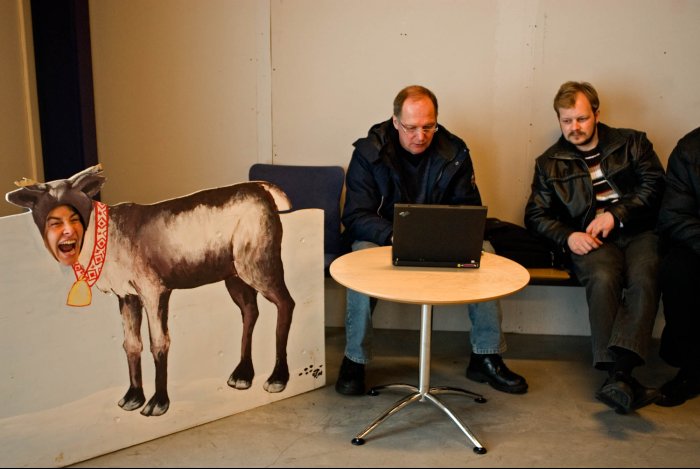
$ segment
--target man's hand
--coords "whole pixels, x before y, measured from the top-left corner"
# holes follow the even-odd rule
[[[615,220],[613,216],[610,212],[604,212],[595,218],[588,226],[586,230],[586,233],[595,238],[606,238],[609,234],[615,227]]]
[[[603,243],[600,239],[587,233],[581,232],[573,232],[566,241],[570,250],[577,255],[584,255],[601,246]]]

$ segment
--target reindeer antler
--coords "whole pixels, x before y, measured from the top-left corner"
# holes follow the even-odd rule
[[[37,184],[37,181],[34,180],[29,178],[24,177],[20,180],[14,182],[15,185],[20,188],[28,186]]]

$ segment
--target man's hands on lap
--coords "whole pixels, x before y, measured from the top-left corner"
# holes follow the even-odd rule
[[[602,238],[606,238],[615,227],[615,221],[613,216],[610,212],[606,212],[596,217],[588,226],[585,232],[575,232],[571,234],[567,240],[568,248],[575,254],[580,255],[584,255],[599,247],[603,244]]]

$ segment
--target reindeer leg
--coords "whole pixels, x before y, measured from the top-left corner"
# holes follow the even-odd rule
[[[278,313],[276,332],[276,357],[274,369],[269,377],[262,387],[266,390],[271,393],[283,392],[289,380],[289,372],[287,358],[287,345],[295,303],[284,283],[283,273],[270,291],[262,292],[263,296],[271,302],[276,305]]]
[[[264,234],[247,243],[237,239],[233,244],[234,272],[239,278],[236,285],[245,283],[247,287],[259,292],[277,307],[276,348],[275,366],[272,373],[263,386],[266,391],[273,393],[284,391],[289,380],[289,372],[287,360],[287,344],[295,303],[286,286],[284,278],[284,268],[281,257],[281,247],[283,228],[279,215],[269,207],[260,210],[258,219],[253,224],[257,223]],[[251,337],[243,339],[249,342],[252,337],[252,322],[246,329],[246,316],[248,309],[255,312],[255,319],[258,314],[257,304],[245,304],[241,308],[244,315],[244,334],[251,334]],[[244,238],[251,233],[244,232],[239,235]],[[233,282],[226,284],[234,286]]]
[[[170,343],[168,327],[168,306],[171,290],[166,290],[157,295],[152,295],[158,298],[157,302],[147,301],[145,302],[149,325],[150,343],[150,348],[154,359],[155,369],[155,392],[141,412],[142,415],[149,416],[160,416],[167,412],[170,402],[167,390],[167,360]]]
[[[119,304],[124,332],[124,338],[123,347],[126,353],[129,372],[130,387],[118,403],[124,410],[131,411],[140,408],[145,402],[145,398],[142,385],[142,375],[141,362],[142,342],[140,332],[142,317],[142,304],[139,298],[134,295],[128,295],[124,297],[119,297]]]
[[[252,360],[252,336],[255,325],[259,316],[259,312],[257,304],[257,292],[251,287],[236,276],[232,276],[225,280],[225,284],[232,299],[240,309],[242,317],[241,356],[239,363],[230,376],[227,383],[231,387],[238,389],[247,389],[251,387],[254,376],[254,368]]]

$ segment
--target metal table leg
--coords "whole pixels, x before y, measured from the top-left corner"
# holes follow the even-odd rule
[[[474,398],[477,403],[485,403],[486,399],[482,395],[460,388],[444,386],[430,387],[430,364],[432,321],[432,305],[421,305],[421,327],[419,373],[419,387],[408,384],[399,383],[376,386],[369,391],[369,395],[377,395],[382,389],[401,389],[413,391],[396,402],[355,437],[351,443],[355,445],[361,445],[365,443],[365,436],[387,419],[412,403],[427,400],[444,412],[458,427],[466,436],[474,446],[474,452],[478,454],[485,454],[486,450],[476,437],[457,415],[452,412],[436,395],[441,394],[452,394],[463,395]]]

